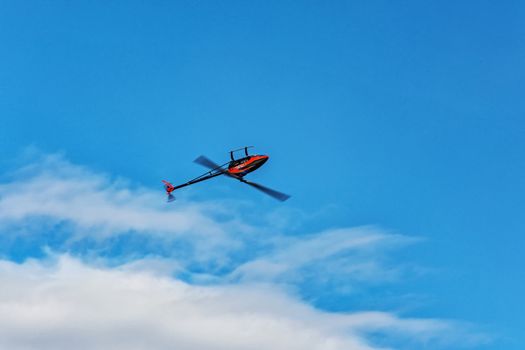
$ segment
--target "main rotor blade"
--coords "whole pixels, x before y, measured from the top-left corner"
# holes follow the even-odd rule
[[[256,183],[248,181],[243,179],[244,180],[239,180],[255,188],[272,197],[280,201],[285,201],[290,198],[290,195],[285,194]]]
[[[206,157],[202,155],[193,161],[196,163],[208,168],[212,170],[215,170],[221,168],[221,166],[217,165],[217,164]]]
[[[238,179],[239,177],[232,174],[231,174],[223,168],[223,167],[229,163],[229,162],[226,163],[222,165],[218,165],[205,156],[202,155],[195,159],[194,162],[210,169],[213,171],[216,171],[225,175],[231,177]]]

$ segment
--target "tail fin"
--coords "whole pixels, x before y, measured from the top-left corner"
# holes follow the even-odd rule
[[[170,182],[163,180],[161,181],[164,183],[164,187],[166,192],[168,196],[167,202],[171,202],[175,200],[175,197],[170,193],[173,192],[175,188],[174,187]]]
[[[174,190],[174,186],[169,182],[164,180],[161,181],[164,183],[164,187],[166,191],[166,192],[170,193]]]

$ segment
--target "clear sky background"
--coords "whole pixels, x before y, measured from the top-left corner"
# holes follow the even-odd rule
[[[29,162],[27,154],[37,152],[39,160],[60,153],[62,167],[82,167],[86,172],[124,181],[129,191],[158,191],[158,200],[164,207],[161,178],[178,184],[200,174],[203,169],[191,162],[202,153],[222,164],[231,149],[254,144],[254,152],[269,155],[271,160],[249,178],[292,195],[290,200],[281,204],[243,185],[222,178],[179,191],[178,200],[161,212],[212,202],[235,209],[247,225],[258,227],[261,215],[268,215],[269,229],[295,239],[318,232],[369,225],[386,235],[407,237],[418,241],[380,255],[395,277],[367,277],[341,289],[344,270],[304,269],[296,273],[310,276],[300,283],[278,280],[293,285],[298,301],[327,312],[386,311],[410,318],[451,320],[466,325],[470,332],[491,338],[471,345],[476,348],[521,349],[525,341],[524,205],[525,185],[525,5],[519,1],[413,1],[398,3],[390,1],[210,1],[16,2],[0,1],[0,162],[4,207],[9,194],[20,179],[29,179],[36,173],[12,175]],[[89,265],[100,253],[83,239],[72,246],[63,243],[63,224],[77,219],[60,217],[45,233],[40,224],[14,236],[28,222],[19,218],[54,216],[45,212],[20,216],[1,215],[3,260],[22,262],[31,257],[45,260],[44,248],[81,259]],[[170,255],[158,245],[146,245],[130,229],[105,242],[104,256],[152,256]],[[412,340],[377,336],[373,331],[365,338],[372,344],[404,348],[453,348],[469,345],[433,340],[413,345]],[[241,256],[254,254],[249,245]],[[198,284],[193,278],[179,277],[187,282]],[[202,265],[187,271],[206,270]]]

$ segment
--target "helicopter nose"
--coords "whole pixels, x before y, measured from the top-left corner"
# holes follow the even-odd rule
[[[269,158],[267,155],[257,155],[254,164],[258,165],[257,166],[257,168],[263,165]]]

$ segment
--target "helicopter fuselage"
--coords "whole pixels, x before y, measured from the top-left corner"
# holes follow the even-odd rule
[[[253,155],[235,160],[230,161],[227,172],[235,176],[241,177],[257,169],[263,165],[269,158],[267,155]]]

